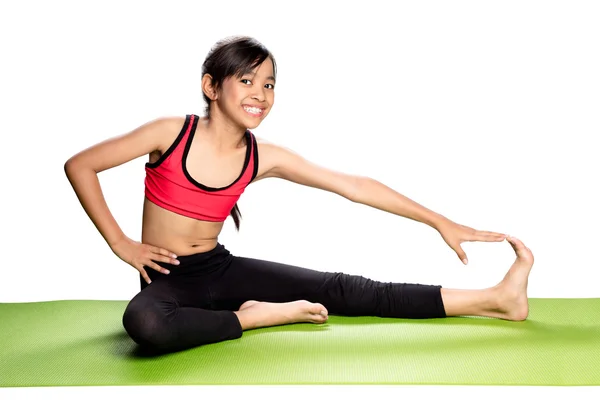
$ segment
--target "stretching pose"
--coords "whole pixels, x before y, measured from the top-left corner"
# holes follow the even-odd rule
[[[347,316],[372,316],[402,318],[440,318],[452,316],[484,316],[522,322],[528,315],[527,282],[534,259],[530,250],[516,238],[498,233],[476,230],[459,224],[422,206],[371,178],[345,174],[313,164],[287,148],[260,139],[251,132],[268,114],[274,103],[276,64],[273,55],[260,43],[249,37],[231,37],[218,42],[204,61],[201,86],[207,106],[203,117],[193,114],[157,118],[126,134],[101,142],[71,157],[65,164],[65,172],[82,206],[116,256],[139,271],[141,289],[127,305],[122,321],[129,336],[142,347],[169,352],[241,337],[243,330],[298,322],[325,323],[329,313]],[[467,259],[460,245],[464,241],[500,242],[506,239],[515,251],[517,259],[499,284],[479,290],[446,289],[438,285],[382,282],[340,272],[325,272],[268,261],[232,255],[218,240],[225,219],[230,215],[239,231],[241,214],[236,202],[249,184],[270,177],[275,177],[338,194],[346,199],[424,223],[435,229],[466,265]],[[147,154],[142,235],[141,242],[129,238],[122,231],[112,215],[103,196],[97,174]]]

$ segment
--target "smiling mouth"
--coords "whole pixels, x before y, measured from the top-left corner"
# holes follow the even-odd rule
[[[264,112],[264,109],[256,107],[242,106],[246,113],[252,116],[257,117],[261,116]]]

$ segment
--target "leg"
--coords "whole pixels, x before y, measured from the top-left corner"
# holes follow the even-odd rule
[[[447,316],[483,316],[487,313],[491,313],[495,303],[490,289],[478,289],[474,290],[462,289],[454,289],[442,288],[441,293]]]
[[[236,314],[243,329],[248,329],[297,322],[325,322],[328,311],[340,315],[359,316],[371,316],[415,318],[433,318],[445,316],[440,290],[440,286],[403,283],[379,282],[364,277],[336,272],[324,272],[268,261],[234,256],[232,264],[216,273],[210,288],[215,309],[231,310]],[[325,317],[320,316],[320,312],[325,312]]]
[[[144,348],[161,351],[176,351],[210,343],[239,338],[241,334],[241,328],[236,318],[230,312],[209,310],[209,302],[192,306],[184,306],[183,297],[175,292],[166,279],[155,279],[147,288],[140,292],[131,300],[127,306],[122,319],[123,326],[131,338]]]
[[[438,286],[426,285],[376,282],[366,278],[338,273],[327,273],[265,261],[236,257],[238,275],[229,271],[224,275],[225,281],[230,279],[238,283],[237,289],[257,287],[252,281],[260,282],[260,293],[241,290],[236,291],[237,296],[262,300],[245,302],[236,313],[243,329],[287,323],[294,318],[293,309],[301,309],[303,322],[325,322],[326,318],[319,319],[317,312],[326,310],[323,305],[333,312],[343,315],[374,315],[386,317],[417,318],[431,318],[447,316],[484,316],[518,321],[526,319],[528,313],[527,292],[527,281],[533,262],[533,254],[518,239],[508,238],[509,242],[517,254],[517,259],[503,280],[492,288],[477,290],[447,289]],[[240,304],[240,300],[227,291],[222,278],[218,292],[223,303]],[[275,301],[294,302],[285,304],[263,303]],[[282,318],[282,307],[286,307],[287,318]],[[295,301],[300,298],[309,299],[303,303]],[[310,301],[321,302],[315,304]]]
[[[232,312],[212,310],[209,286],[210,274],[228,261],[230,255],[222,246],[214,250],[189,256],[178,257],[181,263],[178,267],[159,262],[160,266],[172,270],[168,276],[149,268],[145,267],[152,281],[149,285],[141,279],[142,289],[128,304],[123,316],[123,326],[131,338],[143,348],[155,351],[168,352],[186,349],[204,344],[239,338],[243,334],[239,321]]]

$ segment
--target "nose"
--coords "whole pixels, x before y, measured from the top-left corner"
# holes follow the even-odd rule
[[[253,93],[251,97],[256,100],[262,102],[265,100],[264,88],[257,88]]]

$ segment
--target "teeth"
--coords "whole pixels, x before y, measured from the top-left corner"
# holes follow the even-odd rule
[[[262,109],[253,107],[244,107],[245,110],[252,113],[257,114],[258,114],[262,113]]]

